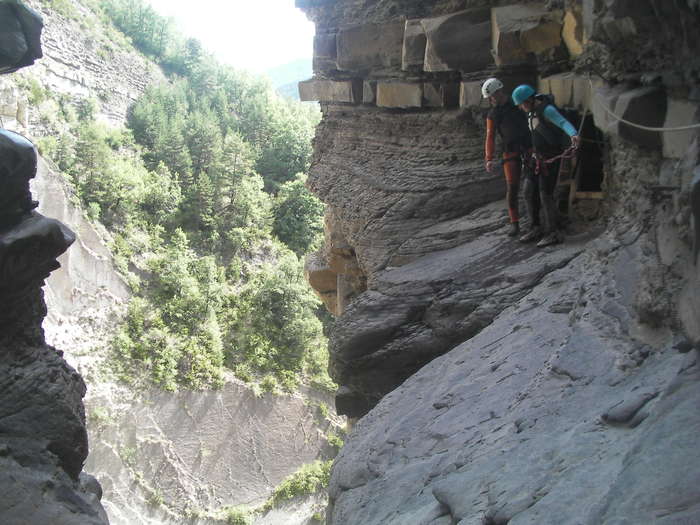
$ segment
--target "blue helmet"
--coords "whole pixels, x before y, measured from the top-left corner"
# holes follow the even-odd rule
[[[529,98],[533,96],[536,92],[534,88],[526,84],[522,84],[515,89],[512,94],[512,99],[515,105],[519,105]]]

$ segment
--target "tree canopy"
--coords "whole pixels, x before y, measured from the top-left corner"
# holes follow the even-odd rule
[[[120,270],[127,276],[136,294],[113,344],[125,377],[141,369],[166,390],[183,385],[194,388],[220,385],[227,367],[243,378],[268,374],[290,387],[305,374],[326,385],[326,343],[317,313],[319,302],[303,279],[303,256],[320,244],[323,206],[305,187],[303,174],[309,168],[312,135],[320,117],[318,108],[278,97],[265,80],[218,63],[196,40],[182,37],[143,0],[108,0],[101,5],[114,23],[140,50],[160,64],[169,75],[168,82],[148,87],[130,110],[126,129],[112,129],[95,121],[96,104],[81,103],[75,111],[66,100],[56,98],[54,113],[46,116],[46,125],[62,132],[40,141],[40,149],[70,177],[88,213],[113,232],[113,250]]]

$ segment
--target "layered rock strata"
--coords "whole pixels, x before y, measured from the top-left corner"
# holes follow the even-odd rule
[[[96,102],[98,119],[115,126],[121,126],[126,119],[128,108],[145,89],[148,85],[162,81],[165,77],[159,68],[136,51],[114,29],[96,21],[97,15],[79,2],[70,2],[71,17],[64,16],[50,6],[33,0],[28,0],[28,4],[34,7],[45,18],[45,27],[42,38],[44,56],[31,71],[32,76],[39,79],[45,89],[62,94],[75,102],[80,102],[93,97]],[[33,121],[35,134],[40,128],[39,118]]]
[[[612,64],[623,60],[609,51],[597,66],[608,69],[600,73],[620,81],[608,84],[589,63],[616,45],[616,31],[646,28],[650,21],[647,7],[618,21],[620,6],[614,3],[604,9],[587,2],[567,2],[554,9],[543,3],[471,2],[387,2],[298,2],[317,24],[315,78],[300,84],[301,97],[320,99],[325,116],[318,130],[309,186],[328,205],[326,246],[306,267],[309,279],[339,321],[332,343],[332,371],[341,385],[337,406],[348,415],[359,416],[428,361],[450,349],[469,332],[458,323],[436,321],[434,298],[439,297],[440,316],[454,319],[469,315],[492,294],[479,283],[495,281],[494,293],[502,288],[504,253],[495,248],[490,255],[483,254],[477,266],[461,267],[453,263],[434,275],[414,271],[403,284],[406,289],[426,290],[425,299],[410,304],[384,284],[383,273],[438,251],[450,249],[499,226],[504,218],[497,207],[486,220],[486,206],[503,198],[503,176],[484,173],[482,157],[484,105],[479,86],[485,77],[497,74],[509,88],[526,81],[555,96],[557,103],[591,118],[598,132],[659,150],[667,159],[684,157],[693,137],[693,130],[666,132],[641,130],[621,122],[618,117],[654,128],[685,126],[696,121],[697,103],[688,97],[688,89],[676,84],[687,73],[641,74],[646,64],[636,63],[637,70],[622,75]],[[541,267],[547,271],[557,267],[557,261],[526,262],[533,254],[516,246],[503,249],[513,258],[507,264]],[[666,13],[669,27],[686,27],[691,8],[681,5],[676,13]],[[480,290],[480,297],[464,298],[463,280]],[[684,54],[697,45],[697,36],[686,35]],[[482,328],[501,310],[484,308],[492,313],[479,321]],[[657,53],[650,57],[649,66],[657,63]]]
[[[318,131],[309,185],[328,205],[325,248],[308,263],[308,277],[338,318],[331,340],[331,370],[341,386],[336,400],[339,411],[361,418],[333,468],[329,524],[509,524],[693,523],[700,520],[697,489],[700,460],[691,437],[699,433],[698,347],[700,343],[700,277],[691,249],[697,233],[694,175],[698,168],[698,34],[689,29],[700,22],[698,6],[691,2],[659,3],[651,1],[481,2],[349,1],[298,0],[317,25],[318,56],[310,87],[336,82],[363,87],[363,93],[340,101],[327,91],[320,96],[324,117]],[[584,138],[599,149],[584,149],[582,165],[595,166],[597,176],[571,186],[565,244],[542,250],[507,239],[503,176],[489,176],[482,170],[484,105],[478,89],[485,77],[503,77],[508,89],[526,80],[584,118]],[[403,22],[403,40],[388,35]],[[346,41],[353,35],[365,35],[353,46]]]

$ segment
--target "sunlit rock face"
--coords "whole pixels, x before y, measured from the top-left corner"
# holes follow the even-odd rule
[[[700,72],[697,4],[688,3],[564,1],[560,2],[297,0],[317,26],[315,70],[305,97],[319,99],[325,116],[318,129],[308,186],[327,204],[325,247],[306,264],[309,280],[338,319],[331,340],[331,371],[341,386],[335,401],[340,412],[361,418],[333,468],[331,524],[430,524],[691,523],[700,520],[697,488],[700,459],[690,437],[700,432],[697,350],[700,340],[700,277],[692,246],[698,243],[697,197],[698,129],[664,130],[698,123],[697,79]],[[501,77],[508,90],[525,81],[553,96],[559,105],[586,116],[580,181],[566,185],[563,207],[568,207],[565,244],[543,249],[507,239],[503,177],[483,170],[483,125],[486,109],[479,86],[489,76]],[[620,121],[617,116],[652,129],[641,129]]]
[[[23,137],[10,131],[0,130],[0,355],[0,487],[0,515],[5,524],[48,523],[66,525],[107,523],[107,518],[99,502],[101,491],[97,482],[81,472],[88,449],[82,398],[85,394],[85,384],[78,374],[63,360],[62,353],[45,344],[41,323],[46,312],[41,289],[46,277],[59,266],[56,259],[75,241],[74,234],[60,222],[45,217],[33,210],[37,206],[29,190],[29,182],[37,173],[37,154],[33,144]],[[38,39],[41,31],[41,18],[18,2],[5,2],[0,5],[2,17],[0,28],[0,71],[13,71],[32,62],[41,55]]]

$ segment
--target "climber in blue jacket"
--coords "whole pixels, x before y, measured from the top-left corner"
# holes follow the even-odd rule
[[[562,242],[557,230],[556,206],[554,196],[561,159],[557,159],[569,145],[574,148],[578,148],[580,140],[577,130],[558,110],[551,96],[537,93],[533,87],[524,84],[517,87],[512,94],[513,103],[527,113],[534,152],[534,166],[526,173],[524,192],[527,210],[531,221],[530,230],[520,238],[520,242],[530,242],[542,237],[536,245],[540,247]],[[540,205],[543,209],[545,227],[543,232],[540,226],[539,215]]]

